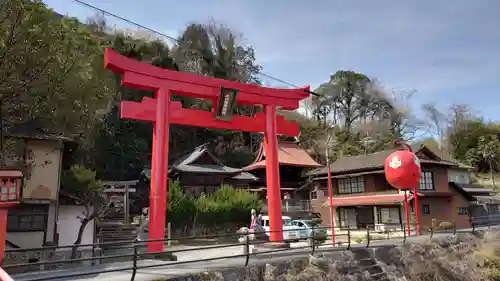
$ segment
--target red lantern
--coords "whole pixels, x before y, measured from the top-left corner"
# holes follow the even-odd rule
[[[386,159],[384,163],[385,176],[390,185],[400,190],[404,190],[404,204],[406,216],[407,227],[408,235],[411,236],[410,215],[408,204],[408,195],[407,191],[413,189],[415,215],[416,217],[416,232],[418,236],[420,233],[420,224],[417,187],[420,180],[421,170],[419,158],[411,151],[411,146],[405,143],[397,142],[403,145],[409,150],[402,150],[391,153]]]
[[[405,150],[401,150],[392,153],[387,157],[384,164],[385,174],[387,180],[390,185],[398,189],[403,190],[407,190],[415,188],[419,182],[421,173],[420,162],[418,158],[415,154],[410,151]]]

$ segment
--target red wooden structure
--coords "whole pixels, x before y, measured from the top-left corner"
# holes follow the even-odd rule
[[[385,176],[389,184],[396,188],[404,191],[405,195],[404,200],[404,204],[406,215],[408,235],[411,235],[411,230],[407,191],[413,188],[414,194],[414,205],[416,220],[416,232],[418,236],[420,233],[420,222],[418,200],[418,187],[420,180],[421,171],[420,162],[417,156],[412,151],[411,146],[405,143],[397,142],[402,145],[408,150],[402,150],[391,153],[386,159],[384,163]]]
[[[21,171],[15,170],[0,170],[0,267],[3,263],[5,249],[7,224],[8,208],[19,204],[20,199],[20,195],[21,185],[23,175]]]
[[[283,110],[296,110],[299,106],[299,102],[308,97],[308,86],[302,89],[275,89],[185,73],[163,69],[122,56],[110,49],[105,49],[105,66],[114,72],[122,75],[122,85],[128,87],[155,92],[155,98],[143,98],[142,102],[121,101],[121,118],[140,120],[154,122],[150,197],[149,240],[165,239],[165,219],[166,211],[168,156],[169,124],[189,125],[210,128],[235,130],[264,133],[264,145],[266,153],[266,170],[270,224],[271,233],[270,237],[271,241],[281,241],[283,237],[282,228],[280,186],[277,147],[277,135],[298,136],[299,130],[297,123],[286,121],[283,116],[277,116],[276,111],[278,107]],[[230,89],[238,93],[235,97],[235,103],[263,106],[264,112],[251,117],[247,116],[230,116],[230,119],[214,118],[216,110],[226,105],[218,104],[223,93],[223,89]],[[213,105],[212,112],[182,108],[181,103],[176,101],[171,101],[171,95],[186,96],[211,100]],[[148,246],[149,252],[158,252],[163,250],[163,242],[149,242]]]

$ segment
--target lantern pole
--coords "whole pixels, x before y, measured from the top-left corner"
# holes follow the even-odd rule
[[[409,211],[408,196],[408,192],[406,189],[404,192],[404,206],[406,214],[407,228],[408,236],[411,236],[411,232],[410,217]]]
[[[414,188],[414,205],[416,221],[416,235],[419,236],[420,234],[420,216],[418,200],[418,188],[417,190],[418,183]]]
[[[329,155],[328,151],[329,149],[328,145],[327,145],[325,153],[326,157],[327,173],[328,180],[327,178],[328,191],[329,201],[330,214],[331,222],[332,242],[332,247],[335,247],[335,229],[334,231],[335,223],[334,215],[333,200],[333,192],[331,176],[331,170],[329,160]]]
[[[418,200],[418,182],[417,185],[415,185],[413,189],[414,197],[414,206],[416,221],[416,235],[419,236],[420,234],[420,216]],[[408,236],[410,236],[410,222],[409,218],[408,201],[407,194],[405,190],[405,207],[408,225]],[[396,145],[400,145],[405,147],[408,151],[413,153],[411,146],[407,143],[403,141],[398,140],[397,142],[396,140]]]

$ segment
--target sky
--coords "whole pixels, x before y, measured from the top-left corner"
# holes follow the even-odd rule
[[[500,0],[401,0],[397,1],[391,0],[316,0],[312,1],[294,0],[182,0],[84,0],[85,2],[176,38],[190,22],[207,23],[211,18],[242,34],[244,43],[254,47],[258,63],[263,66],[263,72],[299,86],[309,85],[313,88],[328,81],[330,76],[340,69],[356,71],[377,79],[387,88],[399,91],[416,91],[410,102],[418,115],[421,103],[434,103],[443,108],[454,103],[468,104],[488,119],[500,121]],[[47,6],[62,14],[77,17],[83,20],[97,12],[71,0],[44,0]],[[137,28],[117,19],[106,17],[109,23],[121,28]],[[265,84],[275,87],[288,87],[280,82],[264,79]]]

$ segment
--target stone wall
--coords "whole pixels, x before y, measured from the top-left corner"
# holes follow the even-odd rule
[[[450,281],[495,280],[488,277],[488,270],[484,268],[485,262],[492,254],[500,253],[500,232],[496,231],[489,232],[478,232],[474,234],[461,234],[431,239],[423,243],[381,247],[370,249],[360,247],[347,251],[332,252],[327,254],[311,256],[292,260],[269,263],[262,263],[240,268],[231,268],[180,277],[153,280],[157,281],[163,280],[178,281],[297,281],[307,280],[334,281],[394,280],[401,281],[424,281],[431,280]],[[487,249],[490,254],[484,254]]]

